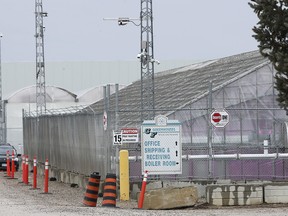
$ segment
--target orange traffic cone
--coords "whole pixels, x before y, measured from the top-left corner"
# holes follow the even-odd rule
[[[109,207],[116,207],[116,196],[117,198],[116,191],[116,174],[111,174],[108,173],[106,176],[104,188],[104,192],[103,197],[102,206]]]
[[[85,196],[83,202],[84,205],[92,207],[96,207],[97,203],[98,194],[100,181],[101,176],[100,176],[98,172],[95,172],[91,174],[86,187],[86,191]]]

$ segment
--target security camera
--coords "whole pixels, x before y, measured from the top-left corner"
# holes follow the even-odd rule
[[[123,26],[128,24],[128,22],[130,22],[129,18],[118,18],[118,24],[119,26]]]
[[[143,48],[139,54],[137,54],[137,58],[139,59],[143,57],[147,58],[147,53],[145,49],[144,50]]]
[[[48,17],[48,13],[47,12],[43,12],[40,14],[44,17]]]

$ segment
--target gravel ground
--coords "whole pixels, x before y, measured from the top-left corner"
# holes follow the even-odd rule
[[[98,199],[98,207],[85,207],[82,203],[84,197],[85,189],[79,188],[72,188],[70,185],[58,182],[52,181],[49,182],[49,194],[43,194],[43,177],[39,177],[37,178],[39,189],[37,190],[33,190],[31,185],[28,186],[18,182],[22,181],[21,172],[15,174],[15,179],[9,179],[4,172],[0,172],[0,215],[43,216],[41,215],[56,216],[78,216],[83,215],[87,216],[92,215],[124,215],[128,216],[133,215],[166,215],[186,215],[209,216],[221,216],[225,215],[234,216],[254,216],[258,215],[265,216],[288,216],[288,205],[263,205],[255,207],[215,207],[204,205],[206,204],[191,208],[176,210],[162,210],[160,211],[144,210],[137,209],[137,204],[135,201],[125,202],[121,202],[117,199],[117,208],[109,208],[101,207],[101,198]]]

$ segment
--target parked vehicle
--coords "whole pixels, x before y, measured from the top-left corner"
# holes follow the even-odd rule
[[[15,170],[18,171],[19,169],[19,159],[18,157],[22,156],[19,154],[17,154],[17,151],[12,145],[8,144],[0,144],[0,170],[6,170],[7,168],[7,153],[9,150],[10,160],[10,168],[12,164],[12,153],[14,150],[14,154],[15,158],[14,160]]]

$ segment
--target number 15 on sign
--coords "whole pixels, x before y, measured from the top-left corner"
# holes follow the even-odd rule
[[[113,145],[122,145],[122,132],[113,131]]]

